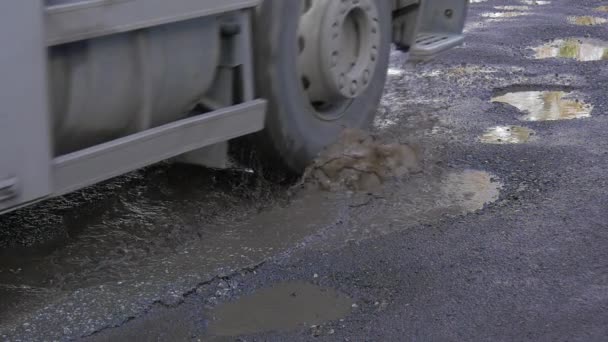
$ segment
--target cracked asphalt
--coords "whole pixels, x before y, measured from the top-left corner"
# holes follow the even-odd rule
[[[608,341],[608,110],[608,60],[580,61],[569,58],[534,59],[534,49],[555,39],[580,38],[608,41],[608,25],[578,26],[568,20],[569,15],[608,18],[608,13],[594,10],[606,2],[593,0],[555,1],[486,0],[471,4],[465,45],[424,64],[406,64],[402,54],[393,52],[386,89],[373,130],[383,141],[406,143],[419,148],[424,172],[390,182],[376,192],[356,194],[295,190],[260,179],[254,174],[240,170],[216,171],[177,165],[159,165],[59,199],[49,201],[0,217],[0,338],[12,341],[66,340],[115,341],[155,340],[165,341]],[[494,96],[521,91],[565,91],[593,107],[591,116],[573,120],[523,121],[523,113],[512,105],[491,101]],[[478,139],[489,129],[513,124],[534,130],[533,139],[521,144],[486,144]],[[515,11],[525,13],[504,17],[490,13]],[[529,6],[516,9],[496,6]]]

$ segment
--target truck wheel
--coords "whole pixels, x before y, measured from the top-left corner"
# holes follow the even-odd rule
[[[259,96],[268,100],[268,111],[265,130],[256,137],[256,144],[262,146],[262,157],[278,159],[293,172],[301,172],[315,158],[322,148],[335,142],[344,128],[367,128],[372,122],[383,91],[390,52],[391,12],[389,0],[264,0],[262,5],[258,8],[255,22],[256,58],[256,85]]]

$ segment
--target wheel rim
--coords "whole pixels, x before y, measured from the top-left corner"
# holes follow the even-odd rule
[[[298,32],[298,71],[303,91],[315,113],[324,120],[334,120],[340,118],[353,100],[365,92],[374,76],[378,59],[378,49],[381,43],[378,21],[378,9],[374,0],[303,0]]]

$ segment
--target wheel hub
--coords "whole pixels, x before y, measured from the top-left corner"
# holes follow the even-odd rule
[[[355,98],[364,92],[374,75],[378,56],[378,48],[381,42],[378,21],[378,10],[374,0],[304,0],[298,38],[299,54],[298,65],[303,87],[314,106],[329,105]]]

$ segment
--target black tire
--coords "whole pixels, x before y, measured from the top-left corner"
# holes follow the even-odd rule
[[[365,92],[351,102],[339,118],[328,121],[317,115],[304,91],[297,71],[298,35],[298,28],[301,9],[299,0],[264,0],[262,5],[258,8],[255,23],[256,84],[258,96],[268,100],[268,108],[265,130],[256,135],[255,142],[264,161],[271,161],[273,169],[277,167],[277,163],[282,163],[292,171],[298,173],[302,172],[324,147],[335,142],[344,128],[367,128],[372,122],[383,92],[389,60],[391,39],[391,10],[389,1],[377,0],[381,37],[381,45],[378,49],[378,60],[373,78]]]

